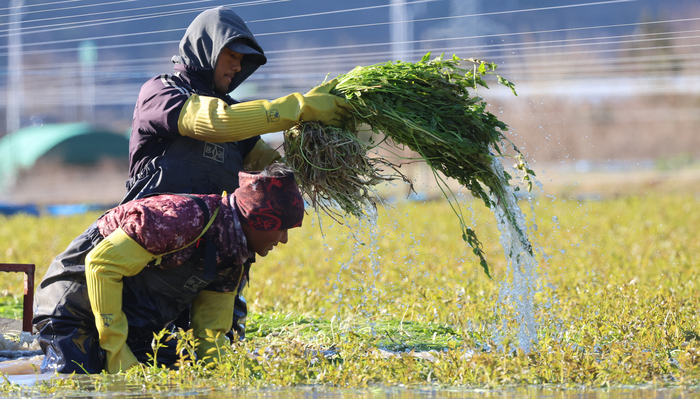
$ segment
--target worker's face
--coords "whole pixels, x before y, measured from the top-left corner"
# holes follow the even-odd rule
[[[241,70],[241,63],[244,55],[233,51],[225,47],[221,52],[218,58],[214,73],[214,83],[216,92],[220,94],[228,94],[230,85],[234,75]]]
[[[245,223],[241,223],[245,234],[249,249],[253,250],[258,256],[265,257],[278,243],[286,244],[288,241],[288,230],[260,231],[252,228]]]

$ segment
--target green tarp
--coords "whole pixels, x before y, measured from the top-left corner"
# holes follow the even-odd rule
[[[40,159],[48,159],[62,163],[75,164],[92,164],[105,157],[112,157],[124,161],[128,159],[128,136],[93,127],[85,122],[74,124],[52,124],[25,128],[0,138],[0,192],[10,186],[21,169],[29,169]]]

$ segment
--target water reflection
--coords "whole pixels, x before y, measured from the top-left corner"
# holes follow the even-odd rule
[[[7,376],[5,383],[14,383],[16,387],[12,394],[3,397],[15,396],[22,397],[39,397],[48,394],[39,392],[39,386],[63,385],[56,394],[63,397],[98,398],[127,396],[134,399],[141,398],[161,399],[184,398],[290,398],[294,399],[309,398],[389,398],[402,399],[445,398],[469,398],[478,399],[503,398],[597,399],[661,399],[698,397],[700,390],[696,388],[672,388],[636,387],[603,389],[548,387],[517,387],[505,389],[477,389],[455,388],[423,387],[408,388],[399,386],[393,387],[376,387],[361,389],[346,389],[311,386],[284,388],[273,388],[255,389],[247,388],[226,390],[206,388],[191,390],[180,390],[175,386],[160,386],[156,392],[146,390],[141,386],[130,383],[118,376],[102,375],[97,376],[73,375],[36,374]],[[76,388],[66,389],[67,384]]]

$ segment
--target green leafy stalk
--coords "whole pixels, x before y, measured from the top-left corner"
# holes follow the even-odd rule
[[[375,134],[398,146],[406,146],[419,155],[433,171],[438,185],[448,199],[457,205],[452,207],[459,218],[462,231],[462,237],[472,248],[486,274],[491,277],[481,244],[473,230],[467,226],[455,196],[440,175],[455,179],[490,208],[499,203],[505,207],[506,214],[515,227],[515,213],[508,208],[504,186],[509,184],[510,176],[506,173],[500,174],[493,169],[494,158],[507,156],[505,150],[510,147],[517,155],[526,180],[534,174],[526,165],[521,153],[504,134],[508,126],[486,110],[488,104],[476,94],[478,86],[488,88],[484,76],[495,75],[499,83],[508,87],[517,95],[513,83],[495,74],[496,64],[474,59],[461,59],[456,56],[446,60],[442,55],[431,60],[429,53],[416,63],[398,61],[358,67],[339,77],[334,93],[345,97],[352,107],[352,119],[343,130],[348,137],[356,137],[358,125],[368,125]],[[354,201],[351,196],[344,200],[327,193],[344,191],[328,185],[317,185],[321,171],[340,176],[347,164],[315,160],[307,171],[300,172],[300,162],[291,166],[296,169],[300,187],[307,192],[316,192],[318,196],[331,198],[347,212],[357,216],[359,208],[347,204]],[[308,134],[321,128],[316,124],[303,123],[285,134],[287,142],[301,133]],[[300,146],[285,148],[287,160],[300,158]],[[368,179],[353,189],[363,191],[365,186],[378,183],[384,179]],[[473,68],[459,68],[460,63],[470,62]],[[396,171],[396,166],[385,160],[382,166],[391,166]],[[519,231],[521,240],[526,240],[524,233]]]

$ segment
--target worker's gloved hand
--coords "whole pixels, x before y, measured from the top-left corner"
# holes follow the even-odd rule
[[[232,328],[234,307],[236,295],[236,292],[229,292],[225,293],[203,290],[198,295],[193,302],[191,308],[192,321],[191,326],[194,336],[197,340],[196,352],[199,359],[203,360],[207,363],[211,363],[216,362],[224,352],[224,347],[230,345],[229,339],[226,337],[226,333]],[[210,331],[208,335],[207,330]]]
[[[346,99],[329,93],[338,84],[335,79],[327,83],[314,88],[304,95],[297,93],[271,101],[268,110],[268,118],[272,120],[276,119],[297,122],[304,122],[317,121],[326,125],[341,126],[343,118],[351,116],[347,109],[349,106]]]
[[[179,117],[178,126],[181,135],[210,142],[230,142],[243,140],[255,136],[289,129],[297,123],[314,121],[333,126],[342,126],[344,118],[349,117],[351,107],[346,99],[329,93],[337,84],[336,79],[311,90],[304,95],[296,93],[270,101],[264,100],[250,101],[229,105],[221,99],[193,94],[185,103]]]
[[[342,97],[330,94],[331,90],[338,84],[337,78],[314,88],[305,94],[302,106],[302,110],[299,121],[318,121],[324,124],[338,127],[342,125],[343,119],[350,117],[349,109],[350,107],[346,99]]]

